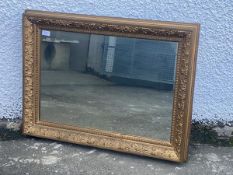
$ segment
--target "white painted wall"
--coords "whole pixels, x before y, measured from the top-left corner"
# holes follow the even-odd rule
[[[233,34],[232,30],[233,24],[233,0],[170,0],[111,0],[107,1],[103,0],[42,0],[38,1],[32,0],[26,0],[22,1],[14,0],[6,0],[0,2],[0,93],[0,117],[14,118],[22,116],[22,21],[22,14],[25,9],[34,9],[74,13],[135,18],[146,19],[167,20],[171,21],[190,22],[197,22],[201,23],[201,32],[198,59],[196,82],[194,100],[193,119],[208,119],[212,120],[221,119],[228,121],[233,120]]]

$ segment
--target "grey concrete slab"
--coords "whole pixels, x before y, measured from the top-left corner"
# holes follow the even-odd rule
[[[29,137],[23,137],[16,140],[12,140],[0,141],[0,175],[68,175],[113,175],[111,174],[120,175],[198,175],[233,175],[233,147],[216,147],[208,145],[192,145],[190,148],[189,160],[187,163],[179,164],[161,160],[138,156],[98,149],[83,146],[40,139]]]

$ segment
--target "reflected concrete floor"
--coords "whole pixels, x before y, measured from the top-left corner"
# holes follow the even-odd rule
[[[110,131],[118,132],[124,134],[135,135],[158,139],[169,140],[170,136],[172,105],[172,91],[160,91],[149,88],[126,86],[121,86],[95,76],[87,74],[68,71],[42,71],[41,102],[41,111],[40,120],[82,127],[95,128]]]

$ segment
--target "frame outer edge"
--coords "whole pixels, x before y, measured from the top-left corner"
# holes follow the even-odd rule
[[[125,19],[106,17],[82,16],[82,21],[84,26],[91,20],[97,19],[96,24],[92,20],[92,25],[99,25],[105,24],[108,28],[108,25],[112,27],[111,19],[115,19],[112,21],[117,21],[117,26],[120,26],[116,30],[123,31],[132,30],[132,28],[123,28],[128,25],[137,26],[140,30],[140,26],[147,27],[148,23],[148,30],[153,28],[157,25],[160,26],[165,26],[166,29],[161,29],[161,33],[166,32],[166,30],[187,30],[187,32],[192,32],[196,33],[196,41],[192,46],[192,50],[195,45],[195,49],[192,52],[192,56],[187,57],[192,59],[189,63],[189,67],[192,68],[187,78],[188,82],[188,93],[186,90],[186,102],[190,103],[186,106],[187,108],[184,113],[189,115],[185,119],[185,121],[181,123],[183,126],[181,130],[182,136],[178,134],[181,132],[174,131],[173,134],[175,133],[174,137],[180,136],[182,140],[179,144],[172,147],[157,144],[151,144],[141,141],[134,141],[129,139],[119,138],[111,136],[105,136],[98,134],[84,133],[80,131],[74,131],[58,128],[57,129],[51,125],[47,124],[46,126],[35,123],[36,104],[35,97],[35,81],[34,77],[39,76],[34,70],[38,68],[32,68],[36,66],[35,59],[35,49],[38,47],[32,44],[37,44],[36,33],[38,28],[37,19],[41,23],[41,18],[45,17],[52,22],[51,24],[47,22],[43,25],[48,26],[55,24],[59,27],[63,27],[69,28],[68,24],[72,23],[71,21],[78,21],[81,15],[77,15],[77,18],[74,17],[76,15],[65,14],[61,14],[58,16],[65,15],[66,19],[72,17],[70,21],[64,19],[55,18],[59,13],[25,11],[23,19],[23,55],[24,59],[23,74],[24,83],[23,88],[23,133],[29,135],[63,141],[67,141],[73,143],[92,146],[114,150],[122,152],[126,152],[174,161],[177,162],[182,162],[187,160],[188,146],[188,137],[190,133],[190,126],[192,107],[192,102],[194,85],[195,71],[195,67],[198,43],[198,27],[193,27],[200,25],[192,24],[186,24],[182,25],[177,23],[155,21],[155,25],[150,21],[143,21],[139,20],[141,24],[136,24],[137,20]],[[163,153],[164,149],[172,152],[168,153]],[[73,133],[72,137],[67,133],[72,131]],[[101,24],[100,22],[101,17],[105,19]],[[183,153],[177,152],[177,150],[183,150]],[[135,33],[131,34],[136,37]],[[194,38],[191,38],[192,43]],[[170,24],[172,27],[168,28]],[[115,146],[111,143],[117,144]],[[114,33],[116,31],[110,31]],[[145,148],[142,148],[144,144]],[[153,29],[155,31],[158,29]],[[74,142],[71,138],[75,140]],[[145,149],[150,149],[146,151]],[[173,151],[170,150],[173,148]],[[131,24],[135,23],[135,25]],[[158,31],[157,35],[159,35]]]
[[[193,54],[191,59],[192,71],[190,74],[191,79],[190,84],[191,82],[190,90],[189,105],[188,110],[189,108],[189,115],[187,119],[188,126],[189,125],[191,126],[187,127],[186,128],[186,132],[185,138],[187,138],[188,139],[184,139],[184,146],[187,151],[185,151],[181,159],[184,161],[187,161],[188,159],[188,154],[190,138],[191,133],[192,121],[193,102],[194,92],[195,83],[197,63],[198,49],[200,33],[200,24],[195,24],[194,27],[193,34],[194,34],[193,38],[195,39],[195,42],[193,42],[194,47],[196,47],[193,50]],[[193,39],[192,41],[194,41]]]

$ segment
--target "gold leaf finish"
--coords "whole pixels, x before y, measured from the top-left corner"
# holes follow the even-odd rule
[[[25,11],[23,24],[24,30],[23,37],[24,35],[24,90],[23,113],[24,120],[23,127],[23,133],[29,135],[80,144],[103,148],[153,157],[179,162],[187,161],[191,117],[192,113],[192,103],[197,49],[199,32],[199,24],[191,24],[155,21],[117,18],[91,16],[35,11]],[[94,129],[82,128],[74,127],[41,121],[39,121],[40,73],[40,29],[46,29],[67,31],[121,36],[171,41],[175,41],[179,43],[178,48],[175,87],[174,93],[172,121],[170,142],[163,141],[128,135]]]

